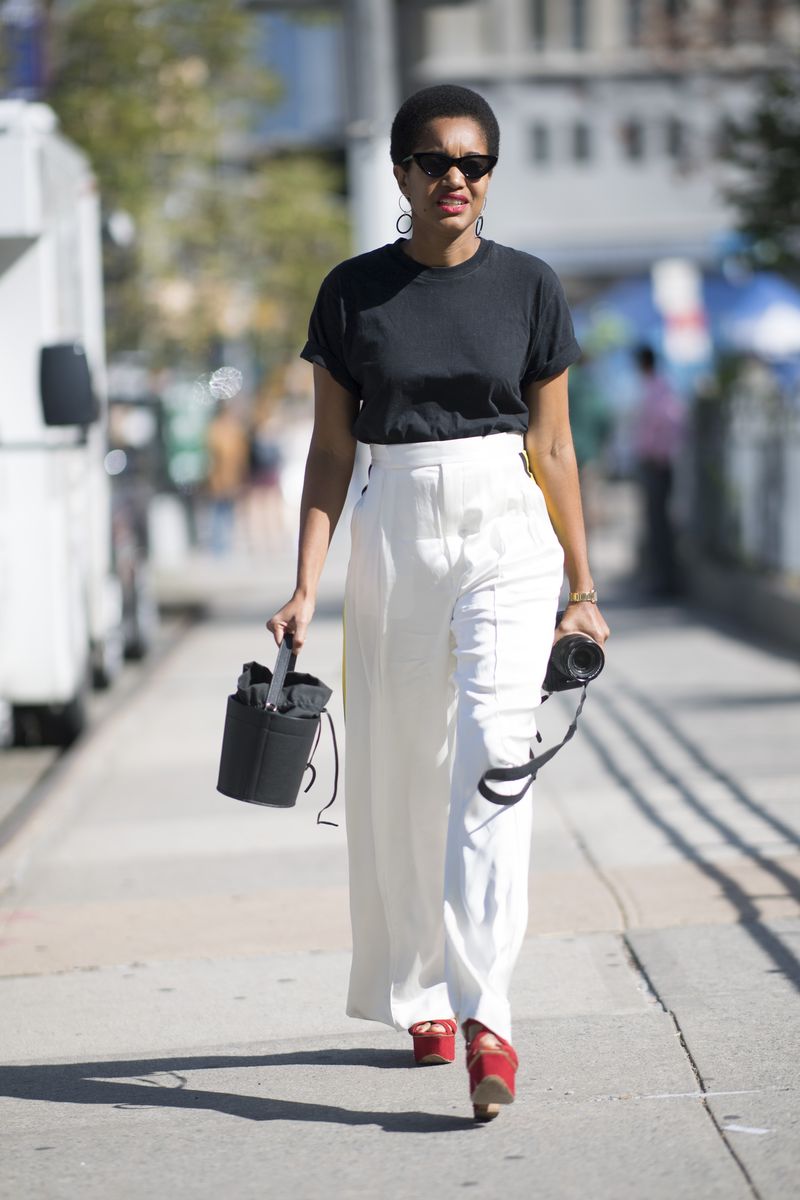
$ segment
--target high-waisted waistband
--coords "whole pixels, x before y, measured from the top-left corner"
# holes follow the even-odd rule
[[[524,448],[523,433],[503,432],[495,434],[438,441],[391,444],[370,444],[370,450],[373,463],[389,468],[406,468],[439,464],[443,462],[464,462],[474,460],[484,461],[509,458],[520,453]]]

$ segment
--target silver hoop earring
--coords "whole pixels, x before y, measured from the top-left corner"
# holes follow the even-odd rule
[[[397,218],[396,225],[397,232],[402,236],[404,236],[411,232],[413,224],[412,209],[406,210],[402,209],[402,196],[398,196],[398,204],[401,210],[401,215]],[[404,219],[408,219],[408,227],[400,229],[401,223]]]
[[[484,206],[476,222],[475,229],[475,236],[480,238],[484,224],[484,218],[483,213],[486,208],[486,201],[484,201]]]

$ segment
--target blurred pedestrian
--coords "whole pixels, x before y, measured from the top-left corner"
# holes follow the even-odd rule
[[[206,442],[209,459],[206,486],[211,512],[210,544],[213,553],[220,556],[229,553],[233,540],[237,505],[244,492],[249,472],[250,453],[248,436],[243,423],[227,401],[220,401],[206,432]]]
[[[642,565],[646,589],[655,598],[675,596],[681,590],[672,516],[670,506],[676,462],[685,437],[686,417],[684,404],[667,379],[657,368],[656,356],[651,346],[642,345],[635,352],[634,357],[640,376],[640,390],[633,423],[633,441],[642,493],[643,511]]]
[[[347,1012],[412,1033],[415,1062],[453,1062],[458,1022],[467,1041],[470,1094],[476,1120],[488,1120],[513,1099],[517,1056],[511,1044],[510,979],[526,930],[532,803],[530,790],[512,807],[494,807],[477,789],[486,768],[527,762],[554,628],[565,563],[572,591],[556,636],[580,631],[603,644],[609,631],[598,608],[587,556],[575,457],[569,428],[567,369],[579,354],[563,290],[553,271],[539,259],[480,237],[487,191],[499,151],[498,122],[485,99],[464,87],[433,86],[409,97],[392,126],[391,152],[409,237],[340,264],[322,283],[302,355],[315,365],[315,421],[305,474],[296,590],[267,623],[278,644],[288,631],[299,649],[305,640],[327,549],[349,489],[357,440],[371,445],[371,474],[351,516],[351,553],[345,597],[346,800],[353,952]]]
[[[572,435],[579,474],[585,523],[589,531],[600,522],[602,515],[601,492],[603,477],[603,456],[613,426],[608,405],[592,369],[592,362],[583,352],[577,363],[570,369],[569,388],[569,412]]]
[[[268,403],[259,405],[250,432],[250,475],[246,506],[248,536],[252,549],[257,552],[272,551],[282,548],[285,536],[284,507],[281,480],[285,460],[282,442],[283,423],[277,403],[273,400]]]

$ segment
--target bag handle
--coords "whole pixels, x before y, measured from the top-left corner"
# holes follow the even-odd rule
[[[522,766],[506,768],[491,768],[484,772],[478,784],[478,790],[485,799],[502,806],[510,806],[520,801],[534,781],[540,768],[552,759],[565,744],[574,736],[587,696],[587,685],[584,685],[581,698],[573,719],[562,741],[538,756],[531,755],[530,761]],[[521,780],[527,776],[531,777],[517,794],[505,796],[492,790],[486,781],[499,782],[507,782]]]
[[[292,634],[285,632],[280,646],[267,697],[265,709],[276,710],[278,700],[285,681],[286,674],[294,669],[296,662],[296,655],[292,652],[293,640]]]

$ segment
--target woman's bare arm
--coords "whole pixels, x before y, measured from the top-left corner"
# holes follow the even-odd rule
[[[315,410],[314,425],[307,458],[301,504],[296,587],[291,599],[266,622],[279,646],[286,630],[293,635],[293,650],[298,653],[305,641],[307,629],[315,610],[317,589],[329,546],[347,496],[355,458],[356,440],[352,433],[352,424],[358,409],[357,398],[336,382],[325,368],[314,365]]]
[[[526,387],[525,398],[529,411],[529,424],[525,439],[526,449],[533,474],[543,493],[554,529],[565,553],[565,567],[571,591],[591,591],[594,586],[589,565],[576,459],[569,422],[568,391],[568,371],[547,380],[534,382]],[[602,644],[609,635],[608,627],[596,605],[583,603],[569,606],[559,628],[559,633],[584,632]]]

